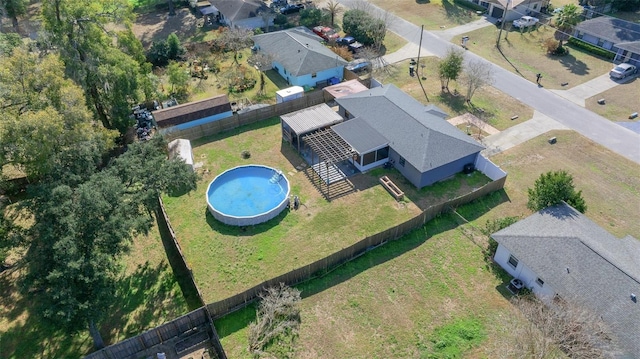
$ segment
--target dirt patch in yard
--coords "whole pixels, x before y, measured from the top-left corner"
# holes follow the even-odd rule
[[[145,48],[148,48],[153,41],[165,40],[170,34],[175,32],[183,42],[187,39],[191,38],[197,34],[198,30],[202,25],[201,15],[199,18],[187,8],[176,9],[176,16],[169,16],[167,11],[156,11],[137,15],[136,21],[133,26],[133,31],[135,35],[142,43]]]

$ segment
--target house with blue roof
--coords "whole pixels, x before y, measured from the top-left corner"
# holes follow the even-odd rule
[[[256,50],[264,52],[271,57],[273,69],[277,71],[291,86],[313,87],[327,83],[331,78],[333,83],[342,81],[344,69],[347,62],[324,45],[321,38],[305,27],[297,27],[290,29],[257,35],[253,37]]]
[[[574,301],[595,313],[609,326],[616,339],[615,346],[619,352],[616,356],[622,358],[637,358],[640,351],[640,304],[637,298],[640,293],[640,241],[632,236],[617,238],[566,203],[562,203],[542,210],[490,236],[499,243],[493,260],[510,274],[519,279],[538,296],[544,299],[559,298],[569,301]]]

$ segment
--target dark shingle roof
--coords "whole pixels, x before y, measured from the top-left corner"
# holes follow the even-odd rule
[[[321,43],[322,39],[307,29],[302,27],[296,28],[257,35],[252,38],[260,49],[271,55],[275,61],[281,64],[292,76],[297,76],[315,73],[332,68],[346,65],[346,61],[337,55]]]
[[[606,16],[602,16],[581,22],[575,28],[576,30],[591,34],[600,38],[611,42],[615,44],[640,41],[640,24],[637,24],[623,20]]]
[[[391,148],[421,172],[425,172],[478,152],[485,147],[446,121],[442,116],[442,110],[435,110],[434,106],[425,106],[393,85],[387,85],[337,99],[337,103],[355,117],[360,117],[374,129],[386,138]]]
[[[355,118],[333,126],[332,129],[360,154],[364,154],[374,149],[379,148],[388,144],[387,139],[366,123],[366,121],[360,118]]]
[[[260,12],[266,12],[270,10],[263,2],[256,0],[209,0],[210,4],[216,8],[228,19],[232,21],[241,20],[258,16]]]
[[[184,104],[155,111],[152,114],[159,128],[164,128],[173,126],[226,112],[230,112],[232,109],[227,97],[225,94],[194,102]]]
[[[640,241],[630,236],[620,239],[615,237],[567,204],[561,204],[538,212],[492,235],[494,239],[530,268],[562,297],[578,301],[596,312],[611,328],[618,339],[618,345],[624,352],[640,354],[640,342],[638,338],[640,331],[640,303],[635,303],[630,299],[631,292],[640,295]]]

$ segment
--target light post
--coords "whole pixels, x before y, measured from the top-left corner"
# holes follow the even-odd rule
[[[499,49],[501,36],[505,23],[505,19],[508,11],[508,7],[511,2],[511,0],[507,0],[505,9],[502,17],[500,29],[496,44],[496,45]]]

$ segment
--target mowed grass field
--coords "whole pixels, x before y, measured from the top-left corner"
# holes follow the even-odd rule
[[[470,37],[469,50],[501,67],[519,75],[533,82],[536,80],[536,74],[541,73],[542,77],[541,84],[548,89],[568,89],[588,81],[603,74],[607,74],[612,68],[611,61],[601,58],[569,45],[565,45],[569,50],[569,54],[562,56],[547,55],[546,50],[543,46],[543,41],[548,38],[553,38],[556,29],[543,25],[534,30],[522,33],[516,30],[510,31],[503,31],[500,47],[501,51],[496,48],[496,41],[499,30],[497,26],[490,26],[461,35]],[[568,82],[566,86],[561,85]]]
[[[131,250],[122,260],[123,274],[117,283],[117,292],[104,320],[99,323],[99,329],[106,344],[112,344],[143,332],[187,313],[189,309],[166,258],[164,249],[157,229],[154,225],[149,236],[138,236],[131,246]],[[30,298],[19,295],[17,281],[20,272],[16,269],[9,269],[0,273],[0,358],[6,359],[39,358],[80,358],[93,350],[93,344],[87,330],[70,336],[58,328],[47,323],[39,314],[32,311]]]
[[[396,0],[392,1],[378,0],[369,0],[375,5],[419,26],[424,25],[426,30],[440,30],[468,23],[480,18],[472,10],[455,4],[453,0]]]
[[[640,201],[640,166],[625,159],[571,131],[553,131],[493,157],[493,161],[509,173],[505,190],[486,197],[478,203],[458,208],[458,213],[471,222],[465,225],[456,215],[444,215],[402,239],[383,246],[319,279],[297,287],[302,290],[302,328],[295,352],[298,358],[393,358],[424,357],[435,350],[434,345],[439,339],[436,329],[453,322],[473,318],[480,323],[485,336],[479,344],[464,353],[464,358],[486,358],[501,357],[510,344],[509,331],[509,318],[519,318],[519,314],[505,299],[503,285],[507,279],[501,271],[494,272],[484,255],[484,245],[466,236],[471,229],[483,228],[487,220],[508,216],[528,216],[531,212],[526,208],[527,190],[540,174],[546,171],[564,169],[573,175],[576,187],[582,190],[588,206],[586,215],[604,228],[619,237],[629,234],[639,237],[640,227],[638,208]],[[254,319],[255,308],[251,307],[215,321],[227,355],[236,358],[250,358],[247,348],[247,324]],[[546,142],[549,136],[557,136],[558,143],[552,146]]]
[[[392,83],[416,99],[424,104],[433,104],[441,108],[452,117],[458,116],[469,112],[484,120],[490,125],[500,130],[504,130],[520,122],[511,120],[512,116],[517,115],[522,119],[530,119],[533,115],[533,109],[512,97],[498,90],[491,86],[487,86],[476,91],[472,99],[473,107],[465,102],[466,87],[462,82],[450,81],[449,86],[450,93],[441,91],[441,84],[438,73],[438,57],[423,57],[417,70],[420,78],[427,77],[422,81],[423,90],[418,80],[418,76],[412,77],[408,74],[409,60],[387,66],[386,70],[375,73],[375,77],[385,84]],[[478,109],[483,110],[481,114]],[[425,91],[428,97],[424,96]],[[457,90],[458,95],[454,94]]]
[[[637,77],[626,81],[613,88],[585,100],[586,108],[600,115],[613,121],[620,121],[624,122],[635,121],[639,119],[629,119],[629,115],[635,112],[640,112],[640,101],[638,100],[640,96],[640,78]],[[598,104],[598,99],[605,99],[605,105]]]
[[[460,176],[419,192],[399,176],[396,171],[381,169],[349,178],[355,190],[346,195],[327,201],[305,174],[305,170],[297,170],[305,162],[290,145],[281,141],[281,130],[278,117],[228,133],[193,142],[195,162],[202,162],[203,175],[195,192],[176,198],[164,197],[166,209],[183,251],[206,302],[211,302],[226,298],[276,276],[320,259],[364,238],[401,223],[419,214],[423,208],[467,192],[488,182],[488,178],[478,173],[473,176]],[[291,184],[291,195],[299,196],[302,204],[296,212],[286,210],[273,220],[256,226],[239,228],[222,224],[213,218],[207,210],[205,195],[208,184],[217,175],[230,168],[245,164],[261,164],[282,170]],[[379,183],[377,178],[388,173],[407,194],[405,202],[397,202]],[[245,150],[250,151],[252,157],[243,160],[241,153]]]

